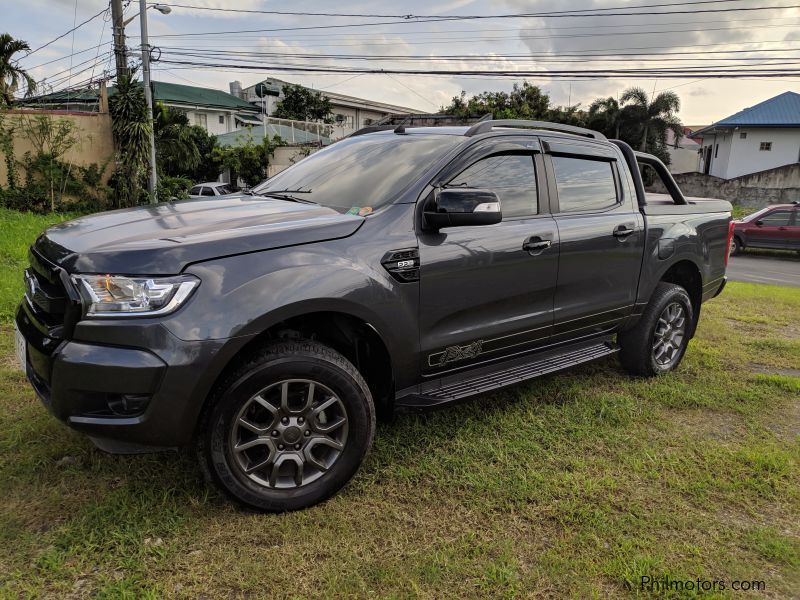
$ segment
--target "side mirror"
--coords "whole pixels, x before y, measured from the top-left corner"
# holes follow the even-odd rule
[[[496,193],[490,190],[480,189],[454,188],[437,188],[432,199],[425,208],[424,214],[425,224],[428,228],[437,230],[445,227],[489,225],[501,222],[502,216],[500,201]]]
[[[755,221],[755,225],[759,226],[763,226],[763,220],[759,219],[760,220]]]

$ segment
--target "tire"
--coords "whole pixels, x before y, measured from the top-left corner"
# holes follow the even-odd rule
[[[344,357],[327,346],[311,341],[288,341],[269,344],[226,378],[213,395],[201,421],[197,443],[198,456],[207,479],[236,501],[260,511],[279,512],[298,510],[321,502],[338,492],[357,472],[372,444],[376,426],[374,404],[367,384],[353,365]]]
[[[633,328],[617,335],[620,348],[620,360],[624,368],[634,375],[653,376],[669,372],[677,368],[683,358],[694,324],[694,313],[690,298],[684,288],[675,284],[661,282],[657,286],[641,318]]]
[[[742,250],[742,246],[741,242],[738,237],[734,236],[731,242],[730,256],[735,256],[739,254]]]

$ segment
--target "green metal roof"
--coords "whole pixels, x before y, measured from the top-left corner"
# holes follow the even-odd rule
[[[224,91],[157,81],[153,81],[154,99],[168,104],[176,104],[188,106],[197,106],[218,108],[259,113],[260,109],[241,99]]]
[[[244,145],[249,138],[255,144],[260,144],[264,138],[266,129],[266,137],[271,139],[277,136],[281,138],[284,143],[291,145],[306,145],[321,142],[324,147],[332,142],[329,137],[321,136],[318,139],[317,134],[298,129],[294,129],[294,143],[292,139],[291,127],[284,125],[270,123],[265,126],[261,125],[238,130],[216,136],[218,144],[222,147],[237,146]]]
[[[217,108],[249,113],[259,113],[261,109],[235,96],[220,90],[164,82],[152,81],[154,101],[189,107]],[[16,104],[29,106],[42,105],[61,105],[67,103],[96,103],[98,99],[98,89],[93,89],[67,92],[61,91],[21,100]],[[110,87],[108,91],[109,97],[113,96],[115,92],[115,87]]]

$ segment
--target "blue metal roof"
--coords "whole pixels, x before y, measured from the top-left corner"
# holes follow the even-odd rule
[[[788,91],[739,112],[713,124],[695,133],[700,134],[705,131],[710,131],[718,128],[733,127],[800,127],[800,94]]]

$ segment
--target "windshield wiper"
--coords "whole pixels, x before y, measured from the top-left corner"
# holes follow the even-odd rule
[[[267,197],[271,197],[294,202],[309,204],[318,204],[318,203],[308,199],[298,198],[292,195],[300,193],[303,194],[311,193],[313,190],[304,190],[298,189],[294,190],[288,189],[271,191],[273,190],[254,193],[260,196]]]

